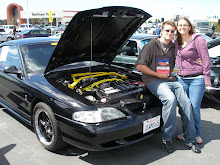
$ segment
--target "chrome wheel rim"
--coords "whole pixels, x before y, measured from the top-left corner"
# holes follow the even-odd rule
[[[53,126],[51,122],[50,118],[46,112],[42,109],[41,109],[37,111],[35,115],[35,123],[36,131],[40,141],[45,145],[50,145],[53,141],[54,137]]]

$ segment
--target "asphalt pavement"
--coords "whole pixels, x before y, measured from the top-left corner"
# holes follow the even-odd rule
[[[174,140],[175,153],[168,154],[163,150],[162,146],[160,133],[145,140],[129,146],[114,150],[98,152],[90,152],[73,147],[69,145],[61,150],[54,153],[48,151],[43,148],[38,141],[32,128],[22,122],[4,108],[0,108],[0,165],[74,165],[147,165],[145,164],[155,165],[159,164],[164,165],[219,165],[220,159],[220,105],[211,101],[205,100],[204,99],[201,110],[201,130],[204,143],[200,146],[202,149],[202,153],[198,154],[194,153],[185,146],[183,142]],[[176,134],[180,133],[181,123],[179,115],[177,115],[178,120]]]

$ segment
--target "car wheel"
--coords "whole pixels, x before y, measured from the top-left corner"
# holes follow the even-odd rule
[[[8,36],[7,41],[13,40],[11,37],[9,37]]]
[[[54,115],[50,107],[46,104],[42,102],[39,102],[34,108],[33,123],[35,132],[39,141],[44,148],[50,151],[54,151],[64,146],[65,144],[62,139],[61,134],[61,132],[58,126],[57,120],[56,120]]]

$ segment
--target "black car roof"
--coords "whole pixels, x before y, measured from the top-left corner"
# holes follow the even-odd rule
[[[220,38],[216,38],[216,39],[211,40],[207,42],[208,48],[210,48],[214,47],[218,45],[220,45]]]
[[[29,44],[31,44],[43,42],[58,42],[59,40],[59,38],[45,37],[37,37],[35,38],[28,38],[16,40],[14,40],[3,43],[5,45],[14,45],[19,46]]]

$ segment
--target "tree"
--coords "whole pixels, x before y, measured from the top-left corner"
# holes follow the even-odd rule
[[[219,22],[210,22],[211,26],[213,23],[215,26],[215,33],[220,33],[220,24],[217,23]]]
[[[7,25],[7,19],[3,19],[5,20],[0,20],[0,25]]]
[[[160,20],[159,19],[155,19],[155,22],[160,22]]]

